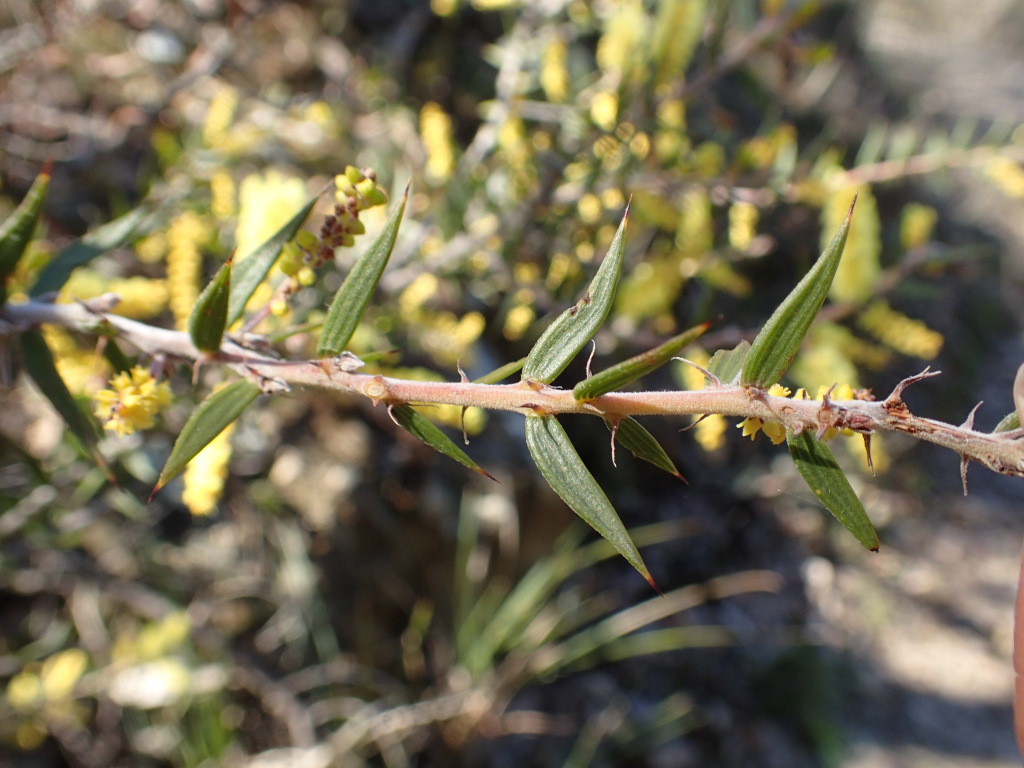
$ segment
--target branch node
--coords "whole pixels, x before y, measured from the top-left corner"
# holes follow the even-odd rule
[[[929,365],[920,373],[906,378],[899,382],[891,393],[884,402],[886,408],[891,409],[897,407],[902,404],[902,394],[907,387],[922,380],[936,376],[941,374],[941,371],[931,371]]]

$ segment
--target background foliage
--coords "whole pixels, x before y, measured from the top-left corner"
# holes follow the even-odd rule
[[[255,408],[149,505],[143,503],[194,400],[218,382],[208,370],[196,394],[184,369],[170,378],[176,402],[154,430],[104,442],[121,485],[110,486],[23,377],[2,394],[0,671],[6,684],[0,719],[5,758],[41,765],[274,765],[301,754],[312,766],[334,753],[372,765],[912,765],[906,760],[1010,761],[1008,620],[1017,527],[1009,511],[1020,490],[974,473],[975,501],[960,502],[956,459],[900,443],[873,444],[880,479],[856,485],[883,537],[883,553],[870,561],[815,507],[767,439],[751,444],[716,416],[677,436],[681,424],[649,422],[692,485],[623,458],[612,468],[602,424],[565,422],[635,535],[667,603],[576,526],[530,468],[518,416],[467,414],[474,458],[502,482],[497,486],[442,460],[396,431],[381,408],[305,392]],[[952,373],[915,393],[922,411],[958,424],[980,396],[992,425],[1009,409],[1009,374],[1020,360],[1020,268],[1012,240],[998,257],[991,216],[1024,196],[1018,109],[927,111],[872,75],[871,14],[843,3],[703,2],[404,3],[15,3],[2,12],[2,200],[5,217],[48,157],[55,161],[44,226],[7,293],[26,293],[57,255],[108,221],[128,216],[132,234],[71,274],[60,301],[120,292],[119,313],[183,328],[200,289],[230,252],[251,252],[349,163],[374,168],[393,205],[411,178],[413,190],[390,267],[351,348],[394,375],[454,380],[457,361],[472,379],[525,354],[549,321],[579,298],[632,198],[625,282],[596,348],[603,367],[707,319],[715,325],[687,354],[693,360],[752,336],[838,227],[856,191],[859,209],[828,306],[786,383],[796,387],[886,387],[929,363]],[[314,356],[316,327],[349,265],[384,224],[383,206],[361,212],[368,235],[285,302],[264,294],[264,331],[291,356]],[[64,379],[83,398],[105,387],[110,371],[90,340],[47,330]],[[959,660],[964,682],[904,663],[933,654]],[[648,386],[700,387],[682,365]],[[942,576],[981,558],[988,563],[950,583]],[[430,417],[455,426],[458,409],[437,409]],[[858,440],[843,462],[863,474]],[[898,634],[885,634],[898,614],[911,616]],[[935,621],[947,646],[925,640]],[[985,200],[989,219],[968,215]]]

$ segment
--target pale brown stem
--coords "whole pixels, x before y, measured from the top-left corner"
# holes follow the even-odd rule
[[[976,432],[968,423],[958,426],[913,415],[902,399],[903,389],[938,372],[926,372],[900,382],[885,401],[849,400],[798,400],[774,396],[762,390],[734,385],[714,385],[702,390],[610,393],[589,401],[576,401],[571,391],[529,380],[500,386],[466,382],[422,382],[354,372],[350,357],[297,361],[277,360],[227,339],[215,360],[257,379],[266,391],[282,391],[294,386],[323,388],[367,397],[377,404],[393,405],[399,403],[447,404],[542,414],[585,414],[606,416],[683,415],[720,414],[726,416],[779,422],[797,432],[807,429],[820,433],[829,428],[848,429],[858,433],[897,432],[951,449],[963,457],[1004,475],[1024,477],[1024,429],[995,433]],[[103,327],[143,352],[194,360],[200,356],[187,334],[158,328],[94,309],[108,304],[101,298],[94,305],[33,302],[5,306],[0,311],[0,317],[14,329],[48,323],[91,332]]]

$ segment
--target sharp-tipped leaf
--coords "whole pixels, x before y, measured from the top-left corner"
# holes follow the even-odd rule
[[[189,334],[196,348],[203,352],[212,352],[220,348],[226,326],[230,297],[232,258],[229,257],[200,294],[190,314],[188,325]]]
[[[650,463],[663,470],[685,481],[683,477],[660,444],[648,430],[632,417],[624,417],[616,423],[610,420],[605,420],[606,426],[613,431],[615,439],[635,456]]]
[[[37,296],[58,291],[62,288],[75,268],[85,265],[98,256],[123,246],[151,225],[150,220],[153,216],[153,211],[144,205],[135,208],[114,220],[98,227],[64,248],[44,267],[30,291],[30,295]]]
[[[754,341],[742,368],[740,382],[743,386],[766,388],[779,381],[791,363],[827,295],[841,258],[847,238],[856,197],[849,209],[845,220],[829,244],[809,271],[771,316]]]
[[[805,429],[797,436],[791,432],[786,436],[791,455],[800,473],[819,500],[856,538],[867,549],[877,551],[880,545],[878,536],[862,505],[828,447]]]
[[[238,261],[233,270],[227,326],[232,326],[243,314],[247,303],[257,288],[266,278],[280,254],[284,245],[294,238],[319,199],[321,192],[310,200],[281,228],[253,252]]]
[[[426,417],[407,404],[397,404],[389,407],[389,412],[398,425],[432,448],[471,469],[494,480],[491,475],[480,467],[463,451],[438,427]]]
[[[63,419],[73,434],[86,446],[90,448],[96,445],[100,432],[98,426],[91,416],[80,407],[60,376],[51,351],[41,333],[34,331],[24,331],[19,336],[21,352],[26,371],[42,393],[50,402]]]
[[[179,435],[153,489],[153,495],[176,475],[204,448],[211,442],[228,426],[236,420],[261,392],[261,388],[249,379],[240,379],[213,393],[202,402],[193,413]]]
[[[6,297],[6,281],[13,274],[33,235],[39,219],[51,176],[47,170],[37,176],[25,197],[10,216],[0,226],[0,301]]]
[[[530,351],[523,368],[522,379],[544,383],[550,383],[560,374],[604,322],[611,308],[620,274],[625,246],[625,231],[629,213],[628,207],[603,261],[584,296],[577,304],[563,312],[544,332]]]
[[[576,400],[589,400],[618,389],[650,373],[669,361],[681,350],[693,342],[710,327],[710,323],[702,323],[678,335],[658,346],[648,351],[617,364],[578,383],[573,390],[573,395]]]
[[[338,355],[344,350],[361,319],[377,286],[394,247],[408,197],[408,186],[401,201],[389,217],[382,232],[355,264],[336,294],[325,319],[317,353],[321,356]]]
[[[654,582],[635,545],[607,497],[582,461],[565,432],[555,417],[529,415],[526,419],[526,436],[529,452],[548,483],[570,508],[608,541],[656,589]]]
[[[750,343],[744,340],[731,350],[718,350],[711,356],[706,369],[713,374],[724,384],[731,384],[736,382],[751,347]]]

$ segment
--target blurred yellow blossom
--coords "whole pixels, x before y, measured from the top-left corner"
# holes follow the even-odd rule
[[[569,73],[567,67],[568,49],[563,39],[555,38],[548,43],[543,52],[540,73],[540,81],[546,97],[549,102],[560,103],[565,101],[569,92]]]
[[[270,169],[263,173],[250,174],[241,181],[238,191],[238,216],[235,234],[236,250],[236,260],[243,259],[254,251],[288,222],[306,202],[305,184],[300,178],[288,176],[275,169]]]
[[[211,211],[215,218],[222,222],[231,218],[235,212],[235,188],[234,179],[228,171],[221,169],[214,172],[210,179]]]
[[[184,488],[182,494],[182,502],[194,516],[208,516],[214,511],[223,491],[228,472],[228,466],[231,455],[231,438],[236,424],[231,424],[226,428],[193,458],[186,467],[184,473]]]
[[[890,307],[883,299],[876,299],[859,316],[857,322],[858,326],[898,352],[925,360],[930,360],[936,357],[941,350],[944,340],[942,334],[929,328],[925,323],[908,317]]]
[[[208,147],[216,148],[223,144],[225,140],[239,102],[239,96],[236,90],[230,86],[222,84],[214,95],[210,102],[201,132],[203,144]]]
[[[168,382],[157,382],[147,369],[137,365],[131,371],[118,373],[110,381],[111,388],[102,390],[95,395],[96,404],[94,413],[103,422],[106,429],[113,431],[119,436],[125,436],[138,430],[153,427],[155,413],[171,402],[171,391]]]
[[[442,183],[449,179],[455,167],[455,158],[453,149],[452,122],[450,117],[437,102],[426,102],[420,113],[420,132],[427,157],[426,175],[433,183]]]
[[[202,264],[202,246],[207,241],[210,231],[208,225],[193,211],[184,211],[173,219],[167,231],[168,252],[166,257],[167,269],[167,283],[169,294],[169,303],[178,329],[184,331],[187,327],[188,319],[199,294],[199,281]]]

